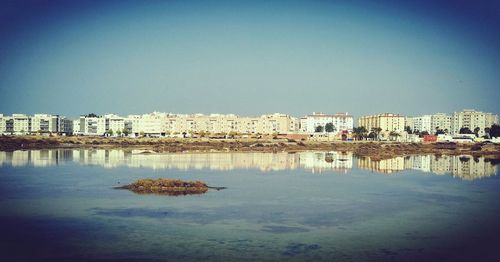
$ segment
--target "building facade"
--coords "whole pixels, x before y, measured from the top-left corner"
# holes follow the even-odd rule
[[[383,113],[383,114],[367,116],[360,117],[358,121],[358,126],[363,126],[369,131],[379,127],[383,131],[388,131],[403,132],[405,127],[405,117],[399,114],[387,113]]]
[[[326,132],[325,128],[327,124],[332,124],[334,129],[332,133],[347,132],[352,132],[353,128],[353,117],[346,112],[344,113],[328,114],[313,112],[313,114],[304,117],[300,119],[300,131],[306,133],[314,134],[319,126],[325,132]]]
[[[10,116],[6,116],[0,113],[0,134],[5,134],[18,135],[36,133],[56,133],[71,134],[73,125],[72,121],[64,117],[61,117],[57,115],[43,114],[35,114],[31,116],[23,114],[13,114]]]
[[[431,121],[432,117],[431,115],[422,115],[424,116],[413,117],[412,130],[414,132],[423,132],[425,131],[431,134],[435,133],[433,132]]]
[[[460,133],[460,128],[469,128],[473,133],[476,128],[479,128],[478,135],[481,136],[485,136],[485,128],[489,128],[494,124],[499,124],[499,119],[498,115],[495,115],[491,113],[487,113],[479,111],[472,109],[466,109],[460,112],[454,112],[453,116],[452,127],[452,134],[455,135]]]
[[[31,117],[31,127],[30,131],[33,132],[47,132],[54,133],[58,132],[59,128],[59,116],[44,114],[36,114]]]
[[[448,115],[444,113],[437,113],[431,116],[431,129],[434,132],[438,131],[436,130],[441,130],[445,133],[447,134],[451,133],[452,129],[452,116]]]

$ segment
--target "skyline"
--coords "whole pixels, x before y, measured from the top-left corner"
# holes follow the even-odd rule
[[[142,112],[133,112],[129,114],[119,114],[115,112],[107,112],[103,113],[89,112],[73,116],[63,114],[47,112],[35,112],[31,113],[21,112],[15,112],[10,114],[6,114],[0,111],[0,115],[6,116],[10,116],[17,114],[29,116],[40,115],[46,115],[59,116],[74,119],[85,117],[90,114],[94,114],[98,117],[103,117],[109,115],[113,115],[121,117],[149,115],[157,113],[160,114],[170,114],[174,116],[188,116],[203,115],[201,116],[219,115],[223,116],[232,115],[239,117],[255,117],[266,116],[277,114],[281,114],[297,118],[318,115],[334,115],[341,116],[345,115],[351,117],[355,120],[357,120],[361,117],[372,116],[386,114],[393,114],[405,117],[412,117],[429,116],[437,114],[443,114],[452,116],[455,113],[470,111],[473,111],[487,113],[499,116],[496,112],[489,112],[475,108],[464,108],[453,112],[445,112],[441,111],[437,112],[433,112],[423,115],[410,115],[399,112],[392,111],[390,112],[373,112],[362,115],[354,115],[347,111],[318,112],[320,111],[311,112],[301,115],[293,115],[286,112],[265,112],[262,114],[247,115],[228,112],[229,113],[211,112],[206,113],[204,112],[187,113],[179,112],[164,112],[160,111]]]
[[[465,1],[418,1],[403,3],[388,1],[343,3],[338,1],[295,1],[284,4],[278,2],[251,2],[151,1],[146,3],[137,1],[80,1],[72,4],[61,1],[14,1],[0,4],[0,36],[0,92],[3,98],[0,107],[1,113],[57,113],[71,117],[89,113],[126,115],[139,112],[212,113],[250,115],[278,112],[301,116],[316,111],[331,113],[346,111],[355,116],[386,112],[400,113],[404,115],[423,115],[439,112],[449,113],[471,108],[486,112],[500,113],[498,83],[500,72],[500,23],[498,3],[485,1],[472,4]]]

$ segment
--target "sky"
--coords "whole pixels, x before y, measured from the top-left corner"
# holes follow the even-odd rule
[[[46,113],[73,116],[90,113],[140,114],[155,111],[181,113],[232,113],[250,116],[278,112],[301,116],[314,112],[348,112],[356,116],[388,112],[415,115],[457,111],[470,108],[500,114],[500,1],[494,1],[258,1],[25,1],[0,1],[0,113]]]

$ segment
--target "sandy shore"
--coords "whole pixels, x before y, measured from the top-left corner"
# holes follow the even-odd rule
[[[33,149],[66,148],[129,148],[149,150],[156,152],[230,152],[234,151],[251,152],[294,152],[315,150],[326,151],[350,151],[359,156],[369,156],[373,158],[386,159],[397,156],[421,154],[450,155],[457,155],[466,154],[474,156],[482,156],[492,159],[500,160],[500,145],[486,144],[426,143],[371,142],[362,141],[352,142],[344,142],[340,141],[330,142],[306,141],[298,141],[283,139],[209,139],[205,138],[189,139],[161,138],[116,138],[94,137],[52,137],[30,136],[0,136],[0,150],[7,151]]]

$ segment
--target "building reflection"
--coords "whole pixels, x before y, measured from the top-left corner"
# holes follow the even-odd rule
[[[262,171],[270,171],[289,170],[301,168],[316,173],[331,171],[341,172],[345,173],[352,168],[353,160],[352,153],[329,152],[271,153],[251,153],[247,152],[215,153],[182,153],[150,154],[135,150],[130,151],[124,150],[84,149],[55,149],[53,150],[39,150],[4,152],[0,152],[0,165],[24,166],[31,165],[38,167],[57,165],[59,161],[63,162],[77,162],[84,165],[98,165],[107,168],[113,168],[123,166],[137,168],[168,169],[179,169],[183,170],[194,169],[228,170],[239,169],[258,169]]]
[[[30,165],[36,167],[42,167],[74,162],[84,165],[96,165],[108,168],[122,167],[161,169],[179,169],[183,170],[196,169],[223,170],[246,169],[258,169],[262,171],[273,171],[302,169],[315,173],[333,172],[342,173],[348,173],[353,167],[353,154],[349,152],[306,152],[290,153],[282,152],[278,153],[240,152],[214,153],[181,153],[149,154],[143,151],[114,149],[110,150],[98,149],[48,149],[46,150],[39,150],[0,152],[0,165],[10,165],[15,167]],[[485,177],[495,176],[498,168],[483,158],[476,158],[469,156],[439,156],[425,155],[423,156],[403,156],[382,160],[377,160],[366,157],[357,158],[357,164],[358,168],[370,170],[376,172],[390,174],[410,169],[433,173],[439,175],[451,175],[466,180],[472,180]]]
[[[487,161],[482,157],[475,157],[464,155],[454,156],[440,155],[442,156],[424,155],[412,155],[414,156],[397,157],[389,159],[377,160],[373,160],[369,157],[360,157],[357,162],[359,168],[388,174],[398,172],[409,169],[432,173],[438,175],[450,175],[465,180],[473,180],[497,175],[497,167],[491,163]]]

